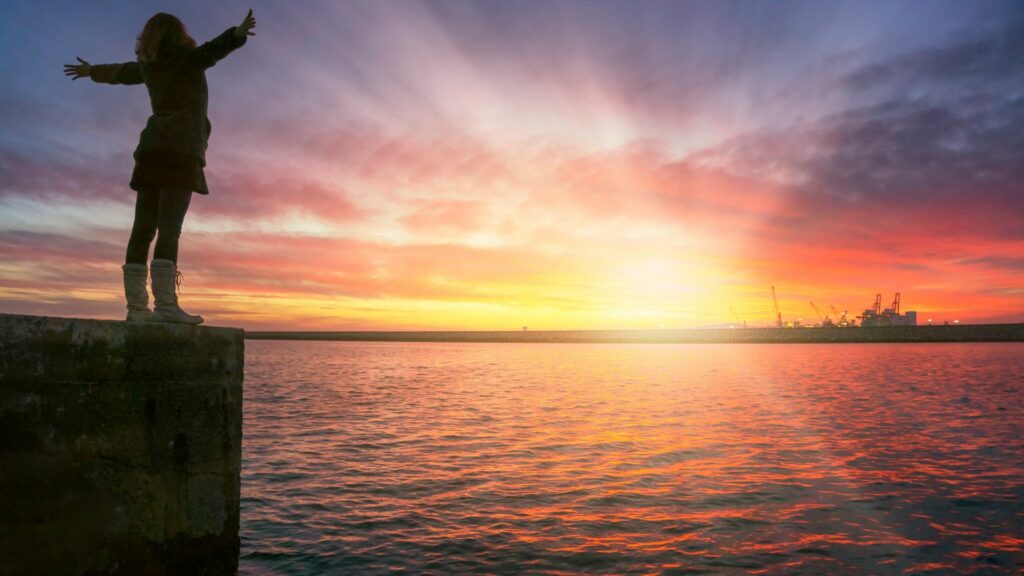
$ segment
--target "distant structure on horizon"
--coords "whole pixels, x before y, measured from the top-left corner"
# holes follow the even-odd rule
[[[881,294],[877,294],[873,308],[867,309],[858,317],[861,321],[860,326],[865,327],[892,326],[917,326],[917,315],[916,311],[908,311],[904,314],[900,314],[900,301],[901,295],[898,291],[890,308],[881,309]]]

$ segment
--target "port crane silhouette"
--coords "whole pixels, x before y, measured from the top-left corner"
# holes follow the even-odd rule
[[[781,317],[781,313],[778,304],[774,285],[771,286],[772,293],[774,309],[776,316],[776,327],[783,327],[783,323]]]
[[[822,311],[812,300],[809,303],[816,315],[820,324],[824,326],[830,323],[830,320],[827,314]]]

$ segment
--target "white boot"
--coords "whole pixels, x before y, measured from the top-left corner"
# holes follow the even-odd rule
[[[203,320],[202,316],[188,314],[178,306],[176,291],[176,280],[178,275],[175,262],[165,259],[154,259],[151,264],[151,271],[152,286],[155,303],[153,321],[188,324],[201,324]]]
[[[146,264],[129,263],[122,265],[124,290],[128,309],[126,321],[131,322],[144,322],[151,320],[152,312],[148,307],[149,295],[146,286],[148,271]]]

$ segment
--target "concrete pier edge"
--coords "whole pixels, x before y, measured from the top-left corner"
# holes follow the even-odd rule
[[[241,329],[0,314],[0,574],[231,574],[238,571],[244,334]]]

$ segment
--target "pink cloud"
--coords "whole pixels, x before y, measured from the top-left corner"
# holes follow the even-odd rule
[[[204,213],[244,221],[255,218],[276,218],[295,213],[307,215],[331,222],[342,222],[357,219],[363,215],[363,211],[350,200],[347,193],[341,186],[328,184],[296,170],[285,173],[266,174],[274,167],[250,166],[248,170],[242,171],[236,168],[211,171],[208,176],[211,193],[206,197],[194,200],[202,204],[195,206]]]
[[[420,200],[413,202],[413,213],[401,219],[403,224],[411,228],[426,230],[436,230],[441,229],[461,231],[476,229],[482,225],[486,208],[481,200]]]

